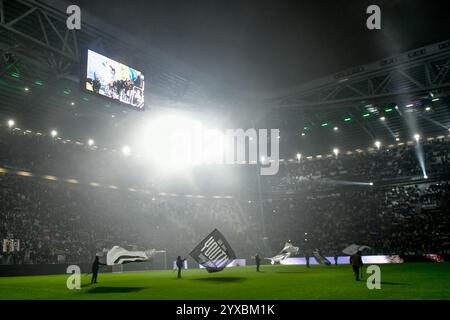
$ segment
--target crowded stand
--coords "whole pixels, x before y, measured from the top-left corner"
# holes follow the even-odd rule
[[[175,194],[157,187],[158,182],[140,179],[142,190],[130,189],[128,182],[140,176],[135,164],[99,148],[89,148],[39,135],[25,134],[21,131],[1,129],[0,140],[0,239],[20,239],[18,250],[2,253],[0,264],[43,264],[89,262],[96,253],[117,243],[141,248],[150,247],[164,249],[171,255],[191,249],[205,230],[218,227],[228,236],[239,257],[250,258],[256,251],[271,255],[287,240],[299,244],[304,255],[317,248],[328,255],[338,255],[341,249],[352,243],[370,244],[372,254],[413,255],[432,253],[449,253],[450,186],[448,180],[450,156],[449,140],[444,137],[420,141],[424,151],[428,176],[426,180],[414,154],[416,143],[410,143],[366,151],[347,153],[315,159],[306,158],[283,162],[278,175],[261,178],[261,191],[266,195],[262,201],[253,190],[258,178],[249,172],[234,191],[213,189],[221,193],[215,196],[208,193],[210,184]],[[81,180],[100,182],[95,184],[70,183],[57,177],[74,177]],[[111,167],[121,167],[120,171],[112,171]],[[34,174],[29,176],[19,173],[24,171]],[[112,183],[118,187],[104,188]],[[54,178],[42,178],[44,173]]]

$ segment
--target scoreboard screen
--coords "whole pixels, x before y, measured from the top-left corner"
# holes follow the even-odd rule
[[[141,72],[91,50],[88,50],[87,57],[87,69],[85,83],[86,90],[105,97],[125,104],[139,110],[144,110],[144,95],[145,85],[144,76]]]

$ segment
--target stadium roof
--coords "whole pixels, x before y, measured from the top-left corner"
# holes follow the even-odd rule
[[[287,156],[297,150],[305,152],[327,152],[333,145],[345,148],[370,146],[376,138],[386,143],[398,137],[405,139],[411,135],[406,125],[403,111],[420,115],[418,127],[423,135],[434,135],[446,130],[450,125],[447,94],[450,82],[450,48],[447,41],[416,49],[369,64],[354,67],[308,83],[273,92],[252,100],[240,95],[220,82],[179,61],[170,58],[157,49],[87,13],[83,13],[84,17],[82,30],[75,35],[66,31],[64,10],[69,2],[63,1],[12,0],[4,3],[0,37],[0,52],[11,53],[16,57],[13,61],[2,63],[0,70],[0,115],[2,119],[15,118],[19,126],[42,131],[57,127],[63,136],[84,140],[86,135],[109,144],[112,133],[128,130],[149,113],[136,112],[84,92],[80,88],[79,77],[83,49],[88,47],[106,49],[115,53],[118,59],[151,72],[148,79],[151,94],[146,99],[150,107],[167,106],[187,109],[198,107],[220,110],[218,114],[231,111],[222,108],[234,105],[239,108],[233,117],[252,119],[257,127],[281,128],[281,137]],[[115,134],[113,141],[119,144],[120,134]]]

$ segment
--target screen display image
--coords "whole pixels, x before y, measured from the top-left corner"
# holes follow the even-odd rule
[[[87,62],[87,70],[85,88],[87,90],[123,103],[139,110],[144,110],[144,91],[145,87],[144,76],[141,72],[88,49]]]

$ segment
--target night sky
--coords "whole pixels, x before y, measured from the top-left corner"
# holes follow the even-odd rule
[[[449,1],[397,1],[340,1],[292,1],[232,0],[228,1],[206,0],[160,0],[131,0],[127,1],[99,0],[77,0],[72,2],[116,27],[122,28],[172,56],[232,86],[248,92],[259,92],[278,89],[308,81],[351,67],[380,59],[425,45],[450,39],[450,26],[444,4]],[[382,14],[382,30],[369,31],[366,27],[366,7],[371,4],[380,5]]]

